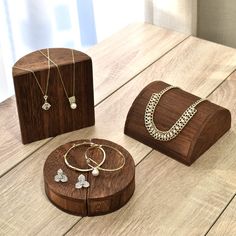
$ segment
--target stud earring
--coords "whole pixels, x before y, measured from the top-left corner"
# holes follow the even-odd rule
[[[84,188],[88,188],[90,186],[89,182],[85,180],[85,177],[83,174],[79,175],[78,180],[78,181],[75,185],[76,190],[77,189],[80,189],[84,187]]]
[[[57,171],[57,175],[54,176],[54,181],[57,182],[67,182],[68,180],[68,178],[65,174],[62,169],[60,169]]]

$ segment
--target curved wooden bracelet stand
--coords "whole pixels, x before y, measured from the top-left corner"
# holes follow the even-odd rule
[[[187,165],[191,165],[202,154],[209,148],[226,132],[230,129],[231,123],[231,114],[228,110],[209,101],[205,101],[196,106],[197,112],[176,138],[165,142],[154,139],[148,132],[144,124],[144,115],[146,106],[150,98],[153,93],[159,92],[170,85],[160,81],[156,81],[151,83],[143,89],[134,101],[128,113],[125,125],[125,134],[171,157]],[[194,95],[182,90],[178,88],[175,88],[165,93],[161,98],[156,108],[154,116],[154,121],[158,129],[163,130],[167,130],[175,123],[185,110],[199,98]]]
[[[44,181],[46,194],[51,202],[59,208],[69,213],[82,216],[92,216],[104,214],[112,212],[120,208],[128,202],[134,192],[135,186],[135,166],[132,156],[122,147],[110,141],[99,139],[92,139],[94,143],[110,145],[122,152],[126,159],[125,167],[118,171],[110,172],[100,171],[99,176],[94,176],[89,172],[78,172],[68,168],[64,162],[63,154],[75,143],[79,143],[90,140],[80,140],[64,144],[53,151],[48,157],[44,166]],[[72,149],[69,155],[70,161],[74,166],[79,166],[87,169],[88,167],[83,156],[87,146],[82,146],[79,148]],[[107,157],[102,167],[107,168],[113,168],[120,165],[122,159],[117,152],[111,149],[104,147]],[[85,175],[86,179],[90,184],[89,188],[76,189],[75,185],[80,174]],[[57,173],[57,169],[62,169],[68,178],[68,182],[64,183],[54,181],[54,177]],[[96,148],[92,154],[94,160],[101,161],[101,153]]]

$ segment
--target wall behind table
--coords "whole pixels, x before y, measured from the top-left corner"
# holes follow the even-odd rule
[[[197,36],[201,38],[205,39],[219,43],[236,48],[236,0],[198,0]]]

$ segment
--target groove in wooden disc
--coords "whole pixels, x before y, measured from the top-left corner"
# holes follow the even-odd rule
[[[134,192],[135,186],[135,166],[132,156],[122,147],[110,141],[99,139],[92,139],[94,143],[110,145],[122,152],[126,159],[125,165],[121,170],[110,172],[100,171],[99,176],[95,177],[91,172],[78,172],[68,168],[64,162],[63,154],[75,143],[80,143],[89,140],[81,140],[70,142],[60,146],[49,155],[44,166],[44,180],[46,193],[50,201],[59,208],[69,213],[77,215],[86,216],[100,215],[112,212],[120,208],[128,202]],[[68,160],[72,165],[83,168],[88,168],[83,155],[88,146],[83,146],[73,149],[68,155]],[[118,153],[111,149],[104,147],[107,157],[102,167],[105,168],[116,168],[122,163],[122,159]],[[90,184],[89,188],[76,189],[75,185],[80,174],[84,174],[87,180]],[[62,169],[68,178],[68,182],[64,183],[60,182],[58,183],[54,181],[54,177],[56,174],[58,169]],[[94,160],[100,162],[102,158],[101,152],[98,150],[91,150],[90,154]]]

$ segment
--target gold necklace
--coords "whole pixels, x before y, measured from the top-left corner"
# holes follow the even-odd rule
[[[46,55],[40,50],[39,52],[49,60],[56,66],[60,79],[62,85],[66,96],[69,101],[71,109],[76,109],[77,107],[75,95],[75,66],[74,51],[75,50],[71,49],[73,65],[73,77],[72,84],[73,82],[72,86],[73,92],[72,90],[72,95],[73,96],[69,97],[67,90],[66,90],[64,82],[62,77],[61,72],[58,65],[50,58]]]
[[[171,86],[169,86],[157,93],[153,93],[146,107],[144,116],[144,120],[145,126],[149,134],[155,139],[159,141],[169,141],[175,138],[182,130],[197,112],[196,106],[200,103],[206,100],[204,99],[199,99],[187,108],[180,117],[170,129],[164,131],[157,128],[154,121],[154,114],[159,101],[164,94],[168,91],[178,87]]]
[[[48,90],[50,75],[50,61],[49,48],[47,51],[48,65],[48,69],[47,80],[46,85],[45,92],[44,92],[34,71],[29,69],[23,68],[16,66],[13,67],[21,70],[26,71],[27,71],[32,73],[38,86],[40,90],[43,95],[44,100],[44,104],[42,105],[42,109],[47,110],[49,110],[51,106],[51,104],[47,101],[48,97]]]

